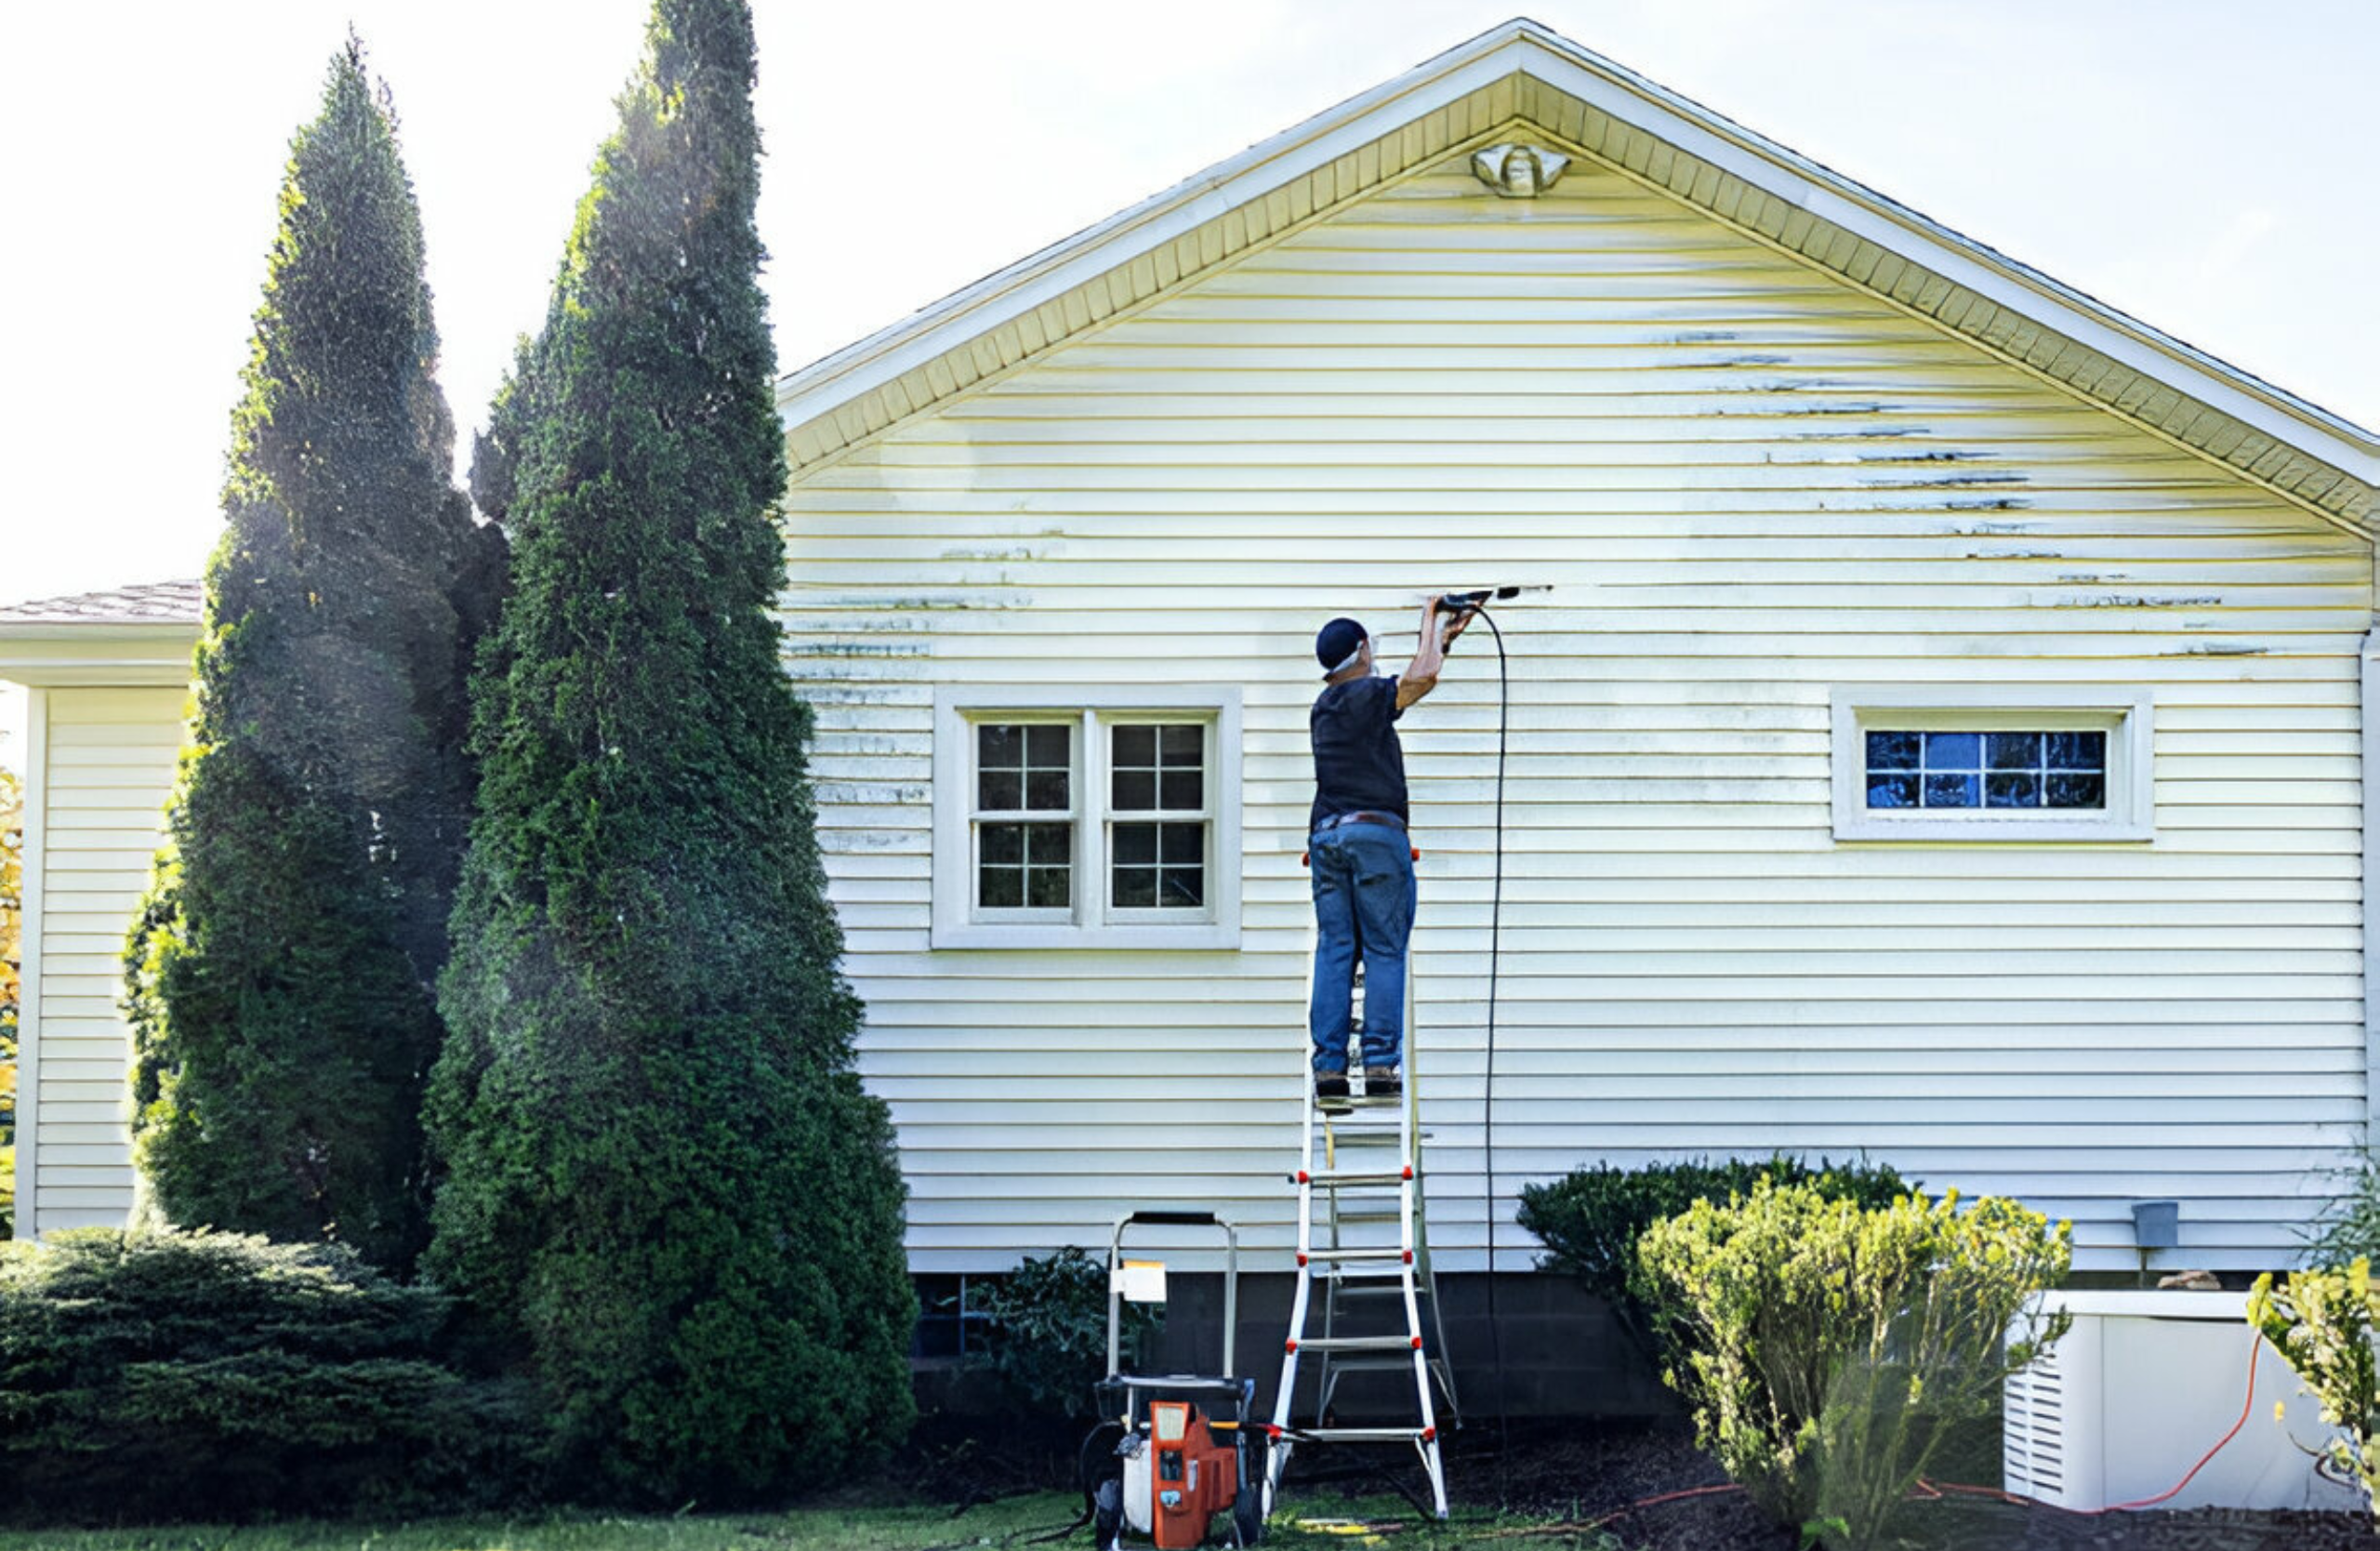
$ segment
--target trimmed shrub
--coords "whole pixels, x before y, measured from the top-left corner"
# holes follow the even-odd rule
[[[461,1378],[437,1357],[449,1301],[432,1290],[390,1281],[340,1245],[274,1246],[256,1237],[88,1228],[0,1247],[0,1513],[13,1518],[132,1521],[497,1501],[528,1479],[537,1423],[517,1394]]]
[[[490,607],[501,547],[450,483],[453,428],[431,372],[436,352],[417,206],[399,154],[392,113],[352,41],[332,62],[320,113],[295,137],[230,456],[225,534],[209,564],[190,724],[163,850],[125,952],[134,1043],[132,1127],[149,1209],[175,1223],[300,1239],[337,1239],[390,1268],[407,1268],[426,1240],[428,1191],[419,1120],[425,1079],[441,1040],[433,996],[469,809],[464,682],[474,633]]]
[[[1654,1222],[1682,1213],[1698,1202],[1726,1203],[1747,1196],[1763,1176],[1780,1186],[1806,1184],[1826,1199],[1849,1200],[1867,1210],[1889,1205],[1914,1188],[1888,1165],[1862,1160],[1837,1165],[1825,1158],[1814,1168],[1801,1159],[1779,1153],[1765,1160],[1683,1160],[1623,1170],[1603,1162],[1579,1169],[1557,1181],[1523,1186],[1516,1221],[1548,1246],[1540,1267],[1569,1274],[1606,1303],[1648,1358],[1663,1361],[1637,1268],[1637,1245]]]
[[[641,71],[618,98],[619,128],[599,152],[542,333],[523,355],[496,417],[505,467],[480,483],[503,506],[513,538],[512,589],[473,680],[479,801],[441,997],[449,1030],[426,1116],[442,1167],[429,1265],[477,1314],[483,1349],[541,1386],[575,1496],[662,1505],[770,1497],[833,1482],[903,1438],[914,1414],[906,1357],[916,1309],[902,1241],[904,1196],[886,1107],[864,1091],[853,1066],[860,1006],[840,974],[840,931],[826,896],[804,752],[808,717],[784,675],[772,605],[785,579],[782,540],[770,514],[787,476],[760,269],[751,19],[741,0],[659,0]]]
[[[2277,1286],[2272,1273],[2261,1274],[2252,1288],[2246,1318],[2287,1361],[2318,1402],[2323,1420],[2341,1429],[2343,1436],[2331,1440],[2319,1461],[2326,1472],[2360,1487],[2370,1510],[2380,1515],[2380,1361],[2375,1360],[2373,1342],[2380,1330],[2380,1291],[2373,1287],[2369,1261],[2360,1255],[2343,1269],[2308,1269],[2288,1274]]]
[[[990,1318],[985,1363],[1012,1399],[1034,1413],[1079,1420],[1093,1416],[1091,1386],[1106,1373],[1108,1292],[1107,1264],[1078,1246],[1066,1246],[1045,1257],[1025,1259],[1012,1273],[987,1287],[978,1305]],[[1119,1328],[1120,1360],[1130,1367],[1150,1334],[1161,1325],[1162,1306],[1126,1302]]]
[[[1703,1200],[1646,1230],[1638,1251],[1658,1322],[1675,1329],[1681,1359],[1663,1376],[1687,1399],[1700,1442],[1764,1509],[1783,1524],[1805,1526],[1838,1551],[1867,1551],[1886,1532],[1892,1515],[1952,1427],[1991,1410],[2004,1378],[2064,1332],[2065,1317],[2030,1316],[2025,1337],[2005,1340],[2032,1295],[2062,1280],[2070,1262],[2069,1229],[2006,1200],[1985,1198],[1961,1213],[1955,1190],[1932,1204],[1915,1193],[1878,1209],[1827,1196],[1811,1183],[1778,1186],[1763,1177],[1748,1195],[1724,1207]]]

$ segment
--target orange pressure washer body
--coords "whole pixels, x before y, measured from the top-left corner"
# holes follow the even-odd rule
[[[1151,1538],[1159,1551],[1190,1551],[1205,1543],[1212,1517],[1231,1510],[1237,1494],[1237,1452],[1236,1444],[1217,1441],[1207,1420],[1190,1401],[1153,1401],[1149,1404],[1151,1465],[1149,1474]]]

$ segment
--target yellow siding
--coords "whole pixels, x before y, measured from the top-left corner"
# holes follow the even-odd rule
[[[817,708],[822,835],[868,1021],[862,1063],[898,1120],[920,1268],[986,1268],[1062,1242],[1097,1242],[1123,1205],[1216,1204],[1270,1250],[1288,1239],[1308,919],[1302,850],[1313,628],[1341,611],[1393,632],[1422,590],[1515,579],[1559,590],[1507,609],[1514,691],[1494,1136],[1501,1263],[1518,1267],[1535,1245],[1509,1221],[1514,1190],[1589,1160],[1783,1149],[1884,1159],[1932,1186],[2012,1193],[2078,1222],[2086,1266],[2131,1269],[2129,1200],[2180,1197],[2191,1264],[2272,1265],[2364,1113],[2357,656],[2372,606],[2368,545],[1831,277],[1584,163],[1536,203],[1499,201],[1449,161],[804,473],[788,498],[788,669]],[[1244,948],[1236,954],[929,950],[932,699],[935,685],[1205,683],[1245,685]],[[1837,683],[2144,683],[2155,693],[2157,839],[2149,846],[1841,846],[1829,829],[1829,694]],[[1460,1269],[1484,1241],[1483,1032],[1496,713],[1491,643],[1474,630],[1436,694],[1404,723],[1422,862],[1417,1059],[1428,1105],[1434,1239]]]
[[[42,1233],[76,1226],[123,1223],[132,1204],[132,1178],[124,1115],[128,1038],[119,1009],[121,948],[159,840],[162,806],[172,784],[185,692],[163,688],[55,688],[47,691],[42,781],[43,865],[40,885],[36,1173],[29,1182]]]

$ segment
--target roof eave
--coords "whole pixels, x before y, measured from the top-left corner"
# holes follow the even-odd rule
[[[96,686],[172,686],[189,682],[192,652],[201,632],[198,620],[188,621],[154,620],[23,621],[0,620],[0,679],[30,687]]]

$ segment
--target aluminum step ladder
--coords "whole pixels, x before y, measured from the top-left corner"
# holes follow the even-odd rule
[[[1267,1512],[1291,1456],[1300,1445],[1411,1443],[1426,1471],[1435,1514],[1444,1519],[1448,1511],[1440,1440],[1441,1397],[1446,1425],[1452,1426],[1459,1411],[1428,1244],[1419,1081],[1413,1038],[1412,964],[1408,959],[1402,1101],[1355,1098],[1346,1109],[1319,1107],[1308,1062],[1299,1166],[1289,1174],[1298,1199],[1297,1276],[1270,1436],[1266,1488]],[[1336,1421],[1341,1381],[1357,1372],[1394,1375],[1410,1387],[1409,1422],[1350,1427]],[[1308,1406],[1296,1405],[1302,1372],[1312,1373]]]

